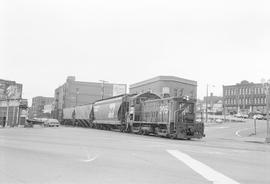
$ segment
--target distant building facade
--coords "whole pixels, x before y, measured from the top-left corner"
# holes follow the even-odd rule
[[[192,80],[185,79],[173,76],[159,76],[143,81],[130,85],[129,89],[130,93],[139,93],[148,92],[148,91],[156,94],[162,97],[184,96],[188,96],[192,98],[197,98],[197,82]]]
[[[197,111],[206,113],[206,99],[207,101],[207,109],[208,113],[217,114],[217,113],[221,114],[223,111],[223,97],[219,96],[213,96],[213,93],[211,93],[210,96],[206,97],[205,96],[203,100],[197,100],[197,105],[196,103]]]
[[[20,125],[24,125],[26,118],[27,112],[27,108],[28,104],[26,99],[22,99],[22,91],[23,85],[15,82],[15,81],[6,80],[0,79],[0,127],[14,127]]]
[[[48,106],[52,106],[54,101],[54,97],[48,97],[39,96],[32,98],[32,104],[31,109],[29,113],[30,118],[36,118],[34,117],[41,118],[50,118],[51,116],[51,112],[48,111]]]
[[[245,80],[240,83],[233,85],[223,86],[223,107],[224,105],[226,111],[229,112],[234,113],[238,113],[242,112],[247,113],[251,112],[256,113],[260,112],[262,113],[266,113],[266,95],[263,89],[263,87],[261,83],[253,83]]]
[[[61,121],[63,108],[72,107],[78,105],[82,105],[92,103],[98,100],[126,93],[127,85],[125,84],[114,84],[103,82],[99,83],[93,82],[88,82],[76,81],[74,76],[69,76],[64,84],[59,87],[55,89],[54,100],[54,117],[60,120]]]

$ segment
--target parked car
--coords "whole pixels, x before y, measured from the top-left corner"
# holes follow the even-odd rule
[[[264,119],[264,116],[260,114],[257,114],[253,116],[253,119],[262,120]]]
[[[246,114],[235,114],[234,116],[238,118],[246,118],[244,119],[248,118],[248,115]]]
[[[59,127],[60,125],[59,121],[56,119],[48,119],[44,122],[44,126],[47,127]]]
[[[215,119],[216,123],[222,123],[224,121],[221,119],[216,119],[216,121]]]

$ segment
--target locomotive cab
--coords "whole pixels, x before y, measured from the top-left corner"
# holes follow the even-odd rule
[[[174,126],[170,128],[171,132],[170,132],[174,137],[179,138],[188,138],[186,139],[195,138],[199,138],[203,137],[204,133],[203,131],[204,127],[203,128],[203,123],[198,123],[196,122],[195,111],[195,100],[192,100],[176,98],[174,101],[175,101],[175,109],[173,109],[174,114],[173,115],[173,122]]]

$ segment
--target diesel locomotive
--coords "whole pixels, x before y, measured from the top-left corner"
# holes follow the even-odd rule
[[[146,135],[154,135],[179,139],[183,139],[200,138],[204,137],[204,124],[201,122],[196,122],[195,111],[195,106],[196,100],[185,97],[177,97],[161,98],[157,95],[153,93],[148,92],[141,94],[127,94],[96,101],[95,103],[68,108],[63,109],[63,119],[62,124],[66,125],[88,127],[109,130],[117,130],[123,132],[127,132]]]

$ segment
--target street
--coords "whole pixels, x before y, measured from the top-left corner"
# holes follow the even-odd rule
[[[230,123],[207,125],[205,131],[206,137],[201,140],[175,140],[150,136],[143,136],[139,135],[92,129],[62,127],[58,128],[43,128],[39,127],[31,128],[18,128],[0,129],[0,183],[120,183],[187,183],[196,184],[201,183],[205,184],[214,183],[231,183],[238,184],[255,183],[268,184],[270,181],[270,145],[254,141],[247,136],[252,130],[252,120],[245,123]],[[265,128],[265,121],[258,124],[258,130]]]

